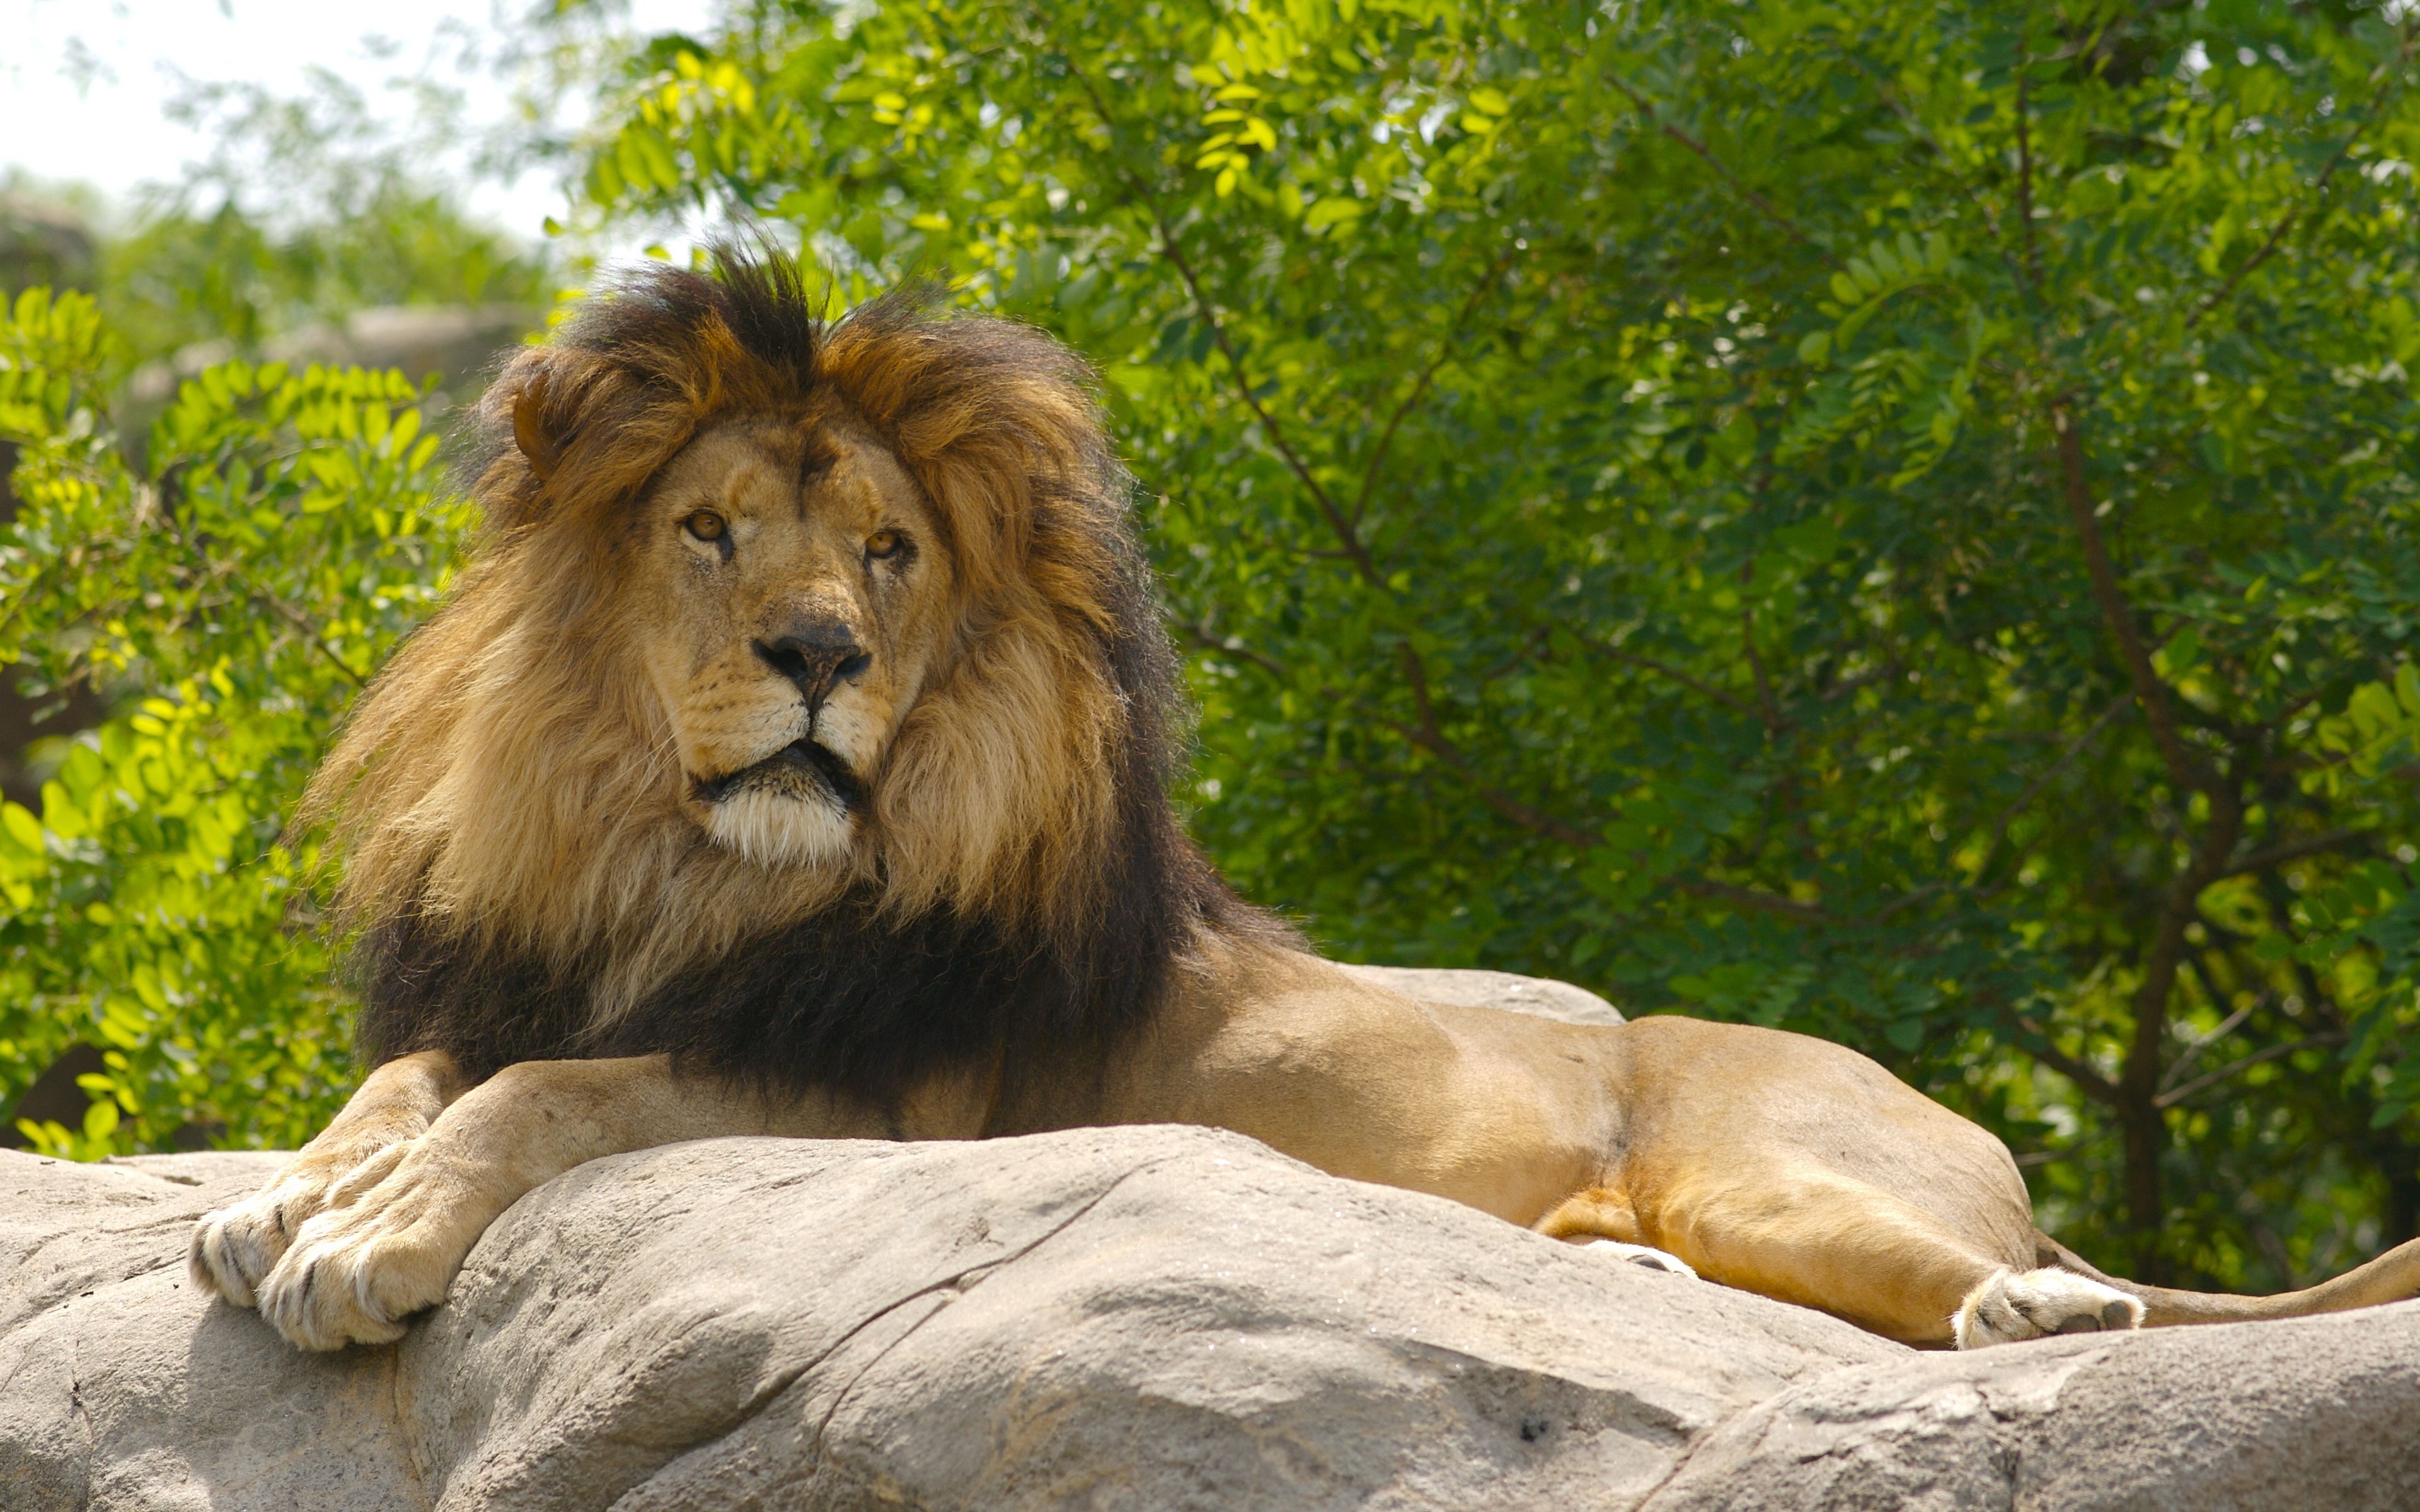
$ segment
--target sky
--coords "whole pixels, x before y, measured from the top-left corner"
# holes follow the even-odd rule
[[[164,117],[161,106],[178,90],[177,73],[199,82],[256,82],[285,97],[303,93],[307,68],[320,65],[355,85],[383,116],[409,118],[409,102],[392,83],[423,73],[465,91],[465,111],[474,124],[504,120],[510,107],[509,83],[487,70],[460,69],[466,42],[475,56],[499,34],[490,0],[0,0],[0,179],[12,168],[41,181],[88,183],[121,207],[138,183],[177,180],[184,164],[208,157],[209,139]],[[515,183],[473,184],[465,197],[474,214],[535,240],[547,215],[561,211],[561,193],[549,175],[533,172]],[[651,31],[695,25],[711,8],[710,0],[628,0],[631,24]],[[501,0],[508,15],[530,0]]]

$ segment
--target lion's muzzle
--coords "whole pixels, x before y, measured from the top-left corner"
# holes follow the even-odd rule
[[[742,795],[760,792],[777,795],[834,801],[845,809],[853,809],[863,801],[863,784],[840,756],[810,737],[800,737],[758,762],[719,778],[696,779],[691,790],[697,801],[717,806]]]

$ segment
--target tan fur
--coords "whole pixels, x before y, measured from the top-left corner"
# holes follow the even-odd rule
[[[486,402],[511,444],[477,483],[491,529],[447,607],[380,674],[314,784],[304,815],[332,820],[349,859],[343,906],[356,925],[413,909],[556,960],[601,959],[587,1011],[607,1026],[675,972],[870,886],[905,915],[941,904],[1065,928],[1105,907],[1102,862],[1118,803],[1109,754],[1127,710],[1096,653],[1118,565],[1114,545],[1063,501],[1110,498],[1120,486],[1073,359],[970,363],[988,327],[878,307],[837,328],[803,390],[710,319],[676,347],[607,361],[554,347],[516,358]],[[1554,1238],[1666,1251],[1707,1279],[1821,1308],[1909,1342],[1979,1344],[2083,1328],[2153,1323],[2377,1302],[2420,1290],[2420,1244],[2318,1291],[2262,1303],[2149,1291],[2042,1254],[2023,1180],[2004,1146],[1847,1050],[1792,1034],[1663,1017],[1601,1029],[1412,999],[1264,933],[1204,918],[1150,1026],[1089,1059],[1001,1056],[928,1078],[890,1107],[845,1088],[772,1097],[675,1069],[663,1056],[520,1062],[473,1088],[442,1052],[390,1062],[270,1189],[196,1229],[194,1274],[311,1349],[393,1338],[412,1311],[437,1304],[484,1227],[531,1187],[598,1155],[717,1134],[971,1138],[1086,1124],[1184,1121],[1235,1129],[1333,1173],[1446,1196]],[[817,729],[865,785],[862,808],[843,812],[809,789],[731,811],[713,783]],[[867,659],[816,705],[761,650],[786,624],[845,625]],[[912,562],[873,555],[887,532],[920,542]],[[683,524],[709,507],[729,533],[703,542]]]
[[[495,460],[475,486],[490,528],[446,609],[404,645],[354,714],[305,795],[299,825],[333,819],[349,863],[340,903],[349,927],[411,905],[564,958],[604,942],[618,968],[601,1019],[685,964],[822,906],[849,883],[880,876],[891,905],[909,913],[939,903],[1046,918],[1094,907],[1086,872],[1112,807],[1101,745],[1122,709],[1079,637],[1106,612],[1095,600],[1115,564],[1084,534],[1035,532],[1035,491],[1101,492],[1107,454],[1072,359],[1007,388],[965,389],[951,347],[923,326],[879,310],[838,326],[812,396],[789,392],[721,330],[658,361],[684,382],[647,393],[576,353],[532,347],[510,365],[484,402],[509,414],[520,448]],[[659,538],[687,506],[751,471],[780,473],[800,438],[841,441],[855,454],[863,523],[890,508],[934,532],[901,619],[941,671],[885,736],[876,810],[843,866],[768,868],[737,852],[698,845],[695,813],[681,802],[683,772],[678,701],[646,672],[651,657],[706,656],[701,632],[722,632],[729,656],[747,657],[728,625],[710,625],[696,597],[668,594],[659,560],[611,551],[612,517],[631,494],[644,495]],[[761,597],[806,588],[807,552],[750,556]],[[683,490],[672,462],[695,441],[717,476]]]

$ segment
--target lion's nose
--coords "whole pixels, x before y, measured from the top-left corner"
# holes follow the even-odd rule
[[[838,684],[856,678],[863,672],[872,659],[858,642],[851,628],[839,621],[823,621],[796,625],[775,638],[756,641],[755,650],[763,660],[798,687],[811,706],[819,705]]]

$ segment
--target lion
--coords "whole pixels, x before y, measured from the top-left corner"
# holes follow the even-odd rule
[[[1184,832],[1171,800],[1189,714],[1088,369],[1046,333],[999,318],[942,312],[929,288],[903,287],[831,320],[793,259],[726,246],[706,273],[657,265],[603,287],[546,344],[520,349],[479,404],[470,488],[485,525],[456,588],[361,696],[299,811],[348,857],[335,902],[361,988],[360,1050],[372,1070],[346,1108],[263,1191],[198,1223],[191,1273],[305,1350],[393,1340],[444,1295],[477,1238],[520,1195],[591,1159],[718,1134],[967,1140],[1078,1126],[1180,1122],[1235,1130],[1334,1175],[1443,1196],[1537,1231],[1826,1312],[1910,1345],[1979,1346],[2079,1331],[2298,1315],[2390,1301],[2420,1291],[2420,1242],[2314,1288],[2269,1299],[2173,1291],[2102,1275],[2040,1233],[2008,1148],[1850,1049],[1791,1033],[1662,1015],[1603,1027],[1404,996],[1379,975],[1322,960],[1289,925],[1237,898]]]

